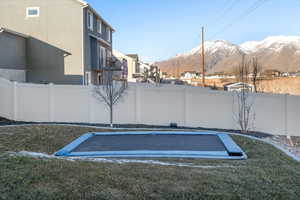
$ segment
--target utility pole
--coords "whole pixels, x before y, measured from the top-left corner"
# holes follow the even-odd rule
[[[202,74],[203,72],[202,77],[202,84],[204,88],[205,85],[205,57],[204,42],[204,27],[202,27]]]

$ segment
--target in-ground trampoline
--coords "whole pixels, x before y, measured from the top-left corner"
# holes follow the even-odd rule
[[[222,133],[200,132],[161,132],[121,132],[99,133],[86,133],[54,154],[57,156],[76,157],[114,157],[118,158],[125,157],[134,157],[138,158],[147,157],[158,157],[181,158],[198,158],[221,159],[246,159],[247,157],[240,147],[236,144],[228,134]]]

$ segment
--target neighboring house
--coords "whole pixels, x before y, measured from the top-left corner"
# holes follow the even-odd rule
[[[186,71],[181,74],[181,79],[192,79],[199,78],[200,77],[200,73],[199,73],[195,71]]]
[[[143,73],[150,70],[151,66],[150,64],[142,62],[141,60],[139,63],[139,72],[142,73]]]
[[[243,90],[250,91],[248,92],[253,92],[254,90],[254,86],[251,84],[240,82],[235,82],[237,83],[233,83],[225,84],[224,86],[224,90],[227,91],[235,91],[239,92]]]
[[[162,79],[167,79],[168,75],[167,72],[162,72]]]
[[[288,72],[284,72],[280,75],[284,77],[289,77],[290,75],[290,73]]]
[[[133,62],[133,66],[135,73],[133,74],[139,74],[141,72],[140,69],[140,64],[138,54],[127,54],[127,56],[131,57],[134,61]]]
[[[138,61],[138,57],[135,53],[136,56],[132,56],[133,55],[132,54],[127,55],[120,52],[116,50],[113,50],[113,54],[117,59],[118,57],[119,61],[123,62],[123,60],[126,60],[127,62],[127,67],[128,73],[127,77],[129,82],[136,82],[135,76],[140,70],[138,69],[139,65]],[[132,55],[130,56],[128,55]]]
[[[269,69],[268,69],[264,71],[263,74],[264,76],[269,77],[280,77],[281,76],[281,72],[277,70]]]
[[[0,27],[4,27],[26,37],[26,81],[36,83],[48,83],[50,82],[58,84],[98,84],[103,78],[103,68],[109,66],[110,60],[112,53],[112,34],[114,30],[89,4],[81,0],[0,0]],[[11,60],[5,62],[11,62],[8,66],[13,66],[15,61]]]
[[[26,80],[26,75],[27,61],[26,52],[27,44],[26,46],[28,36],[23,34],[18,33],[7,29],[1,28],[0,29],[0,76],[4,78],[12,81],[25,82]]]
[[[161,71],[158,66],[154,65],[152,65],[151,64],[150,69],[146,69],[145,73],[144,71],[144,77],[145,75],[144,79],[146,82],[155,83],[159,83],[161,80]]]
[[[294,75],[294,77],[300,77],[300,72],[296,72]]]

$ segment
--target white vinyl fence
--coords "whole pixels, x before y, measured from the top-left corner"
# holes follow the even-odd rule
[[[157,86],[146,84],[130,84],[129,88],[124,96],[115,107],[114,114],[114,122],[118,124],[136,124],[159,125],[168,125],[172,122],[176,123],[180,126],[231,129],[238,129],[236,117],[236,107],[234,99],[234,93],[218,91],[213,91],[208,89],[196,87],[166,85],[155,87]],[[43,85],[11,82],[0,78],[0,116],[17,121],[38,122],[71,122],[94,123],[109,123],[109,111],[106,106],[95,98],[91,87],[87,86],[61,85]],[[253,130],[261,131],[278,135],[296,135],[300,136],[300,132],[298,127],[300,123],[300,96],[265,94],[253,94],[254,102],[255,120],[253,124]]]

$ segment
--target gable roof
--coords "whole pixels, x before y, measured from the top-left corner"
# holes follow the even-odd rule
[[[72,0],[77,2],[79,3],[84,7],[86,7],[92,11],[102,22],[111,28],[114,33],[115,31],[115,29],[105,20],[104,20],[102,16],[101,17],[99,13],[98,15],[98,13],[90,4],[85,1],[81,0]]]
[[[2,27],[0,27],[0,34],[4,32],[17,36],[25,38],[28,38],[29,36],[15,31]]]

